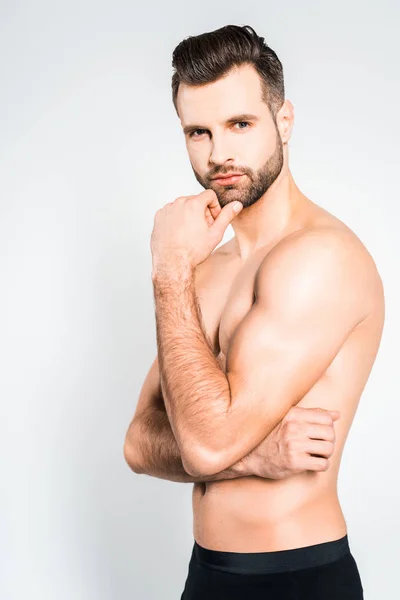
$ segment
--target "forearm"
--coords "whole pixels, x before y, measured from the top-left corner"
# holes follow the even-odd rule
[[[158,409],[149,411],[140,418],[128,434],[128,445],[130,435],[132,439],[131,444],[135,444],[136,450],[136,461],[131,466],[136,473],[144,474],[171,481],[187,483],[192,482],[202,482],[237,478],[252,474],[246,471],[243,459],[221,472],[208,476],[194,476],[187,473],[184,469],[179,448],[175,438],[166,412]]]
[[[230,391],[228,381],[204,335],[201,323],[201,315],[195,294],[193,273],[182,267],[182,272],[177,265],[174,277],[160,276],[153,272],[153,282],[156,311],[156,324],[158,353],[165,405],[174,435],[182,452],[184,463],[191,462],[191,455],[198,455],[203,449],[215,445],[223,447],[223,434],[228,426],[228,411],[230,403]]]

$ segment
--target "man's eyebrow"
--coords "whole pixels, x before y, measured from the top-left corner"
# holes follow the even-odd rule
[[[247,113],[240,113],[242,114],[235,115],[226,120],[224,124],[229,124],[240,121],[258,121],[259,117],[255,115]],[[196,124],[188,124],[183,129],[183,133],[186,134],[197,129],[206,129],[204,126]]]

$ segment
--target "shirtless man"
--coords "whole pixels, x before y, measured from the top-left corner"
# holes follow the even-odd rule
[[[282,66],[277,56],[250,27],[227,26],[216,31],[184,40],[174,51],[173,99],[185,136],[186,146],[195,177],[206,190],[198,195],[177,198],[157,212],[151,240],[158,354],[144,382],[135,414],[125,439],[124,454],[133,471],[176,481],[193,481],[194,545],[182,600],[244,599],[357,600],[363,598],[361,579],[349,547],[346,524],[337,496],[337,479],[344,444],[379,347],[384,321],[384,297],[382,283],[373,259],[356,235],[340,220],[310,200],[297,187],[288,166],[288,144],[294,121],[293,106],[284,96]],[[236,234],[229,242],[218,247],[229,223]],[[238,200],[241,211],[233,211]]]

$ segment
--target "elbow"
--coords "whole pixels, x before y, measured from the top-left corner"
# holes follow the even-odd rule
[[[138,456],[138,454],[132,442],[125,440],[123,448],[123,455],[126,462],[133,472],[141,475],[144,471]]]
[[[204,477],[211,476],[219,472],[219,461],[218,461],[214,451],[206,448],[196,448],[192,446],[189,448],[182,450],[181,455],[183,467],[188,474],[194,477]]]

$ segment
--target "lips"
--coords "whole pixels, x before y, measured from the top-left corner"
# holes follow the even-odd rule
[[[244,175],[241,173],[228,173],[230,174],[220,175],[218,176],[213,178],[213,180],[218,179],[226,179],[235,176]]]
[[[240,181],[243,176],[243,174],[237,174],[233,175],[225,175],[221,177],[213,179],[216,185],[226,187],[234,186]]]

